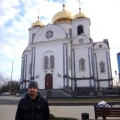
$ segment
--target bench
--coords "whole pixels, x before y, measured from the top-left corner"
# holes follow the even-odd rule
[[[95,105],[94,105],[95,119],[96,120],[97,120],[97,117],[103,117],[101,116],[112,117],[120,117],[120,107],[98,107]]]

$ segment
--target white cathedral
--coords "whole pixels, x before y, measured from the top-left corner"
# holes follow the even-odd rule
[[[58,89],[66,87],[69,87],[73,90],[83,88],[92,88],[96,89],[99,88],[108,88],[112,83],[111,61],[110,58],[110,50],[109,43],[107,39],[99,42],[95,42],[91,39],[90,34],[90,27],[91,23],[89,18],[85,14],[81,12],[81,8],[79,8],[79,13],[74,16],[73,17],[72,13],[65,10],[65,5],[63,5],[63,10],[59,12],[54,15],[52,20],[52,24],[47,24],[45,27],[39,20],[39,16],[37,21],[32,24],[31,28],[29,28],[29,38],[28,45],[23,52],[22,57],[21,74],[20,85],[20,90],[28,88],[28,84],[30,80],[34,80],[38,82],[39,89]]]

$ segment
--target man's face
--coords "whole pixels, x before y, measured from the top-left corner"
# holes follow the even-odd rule
[[[31,97],[32,96],[33,97],[34,95],[35,97],[38,91],[38,89],[34,87],[30,87],[29,86],[28,91]]]

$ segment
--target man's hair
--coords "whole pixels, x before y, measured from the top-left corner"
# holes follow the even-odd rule
[[[101,98],[101,102],[103,99],[104,98]]]
[[[35,81],[33,80],[29,82],[28,88],[33,87],[37,88],[38,90],[38,83]]]

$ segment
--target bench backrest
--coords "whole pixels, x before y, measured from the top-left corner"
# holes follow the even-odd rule
[[[98,119],[96,118],[102,116],[111,117],[120,117],[120,107],[97,107],[94,105],[95,119]]]

